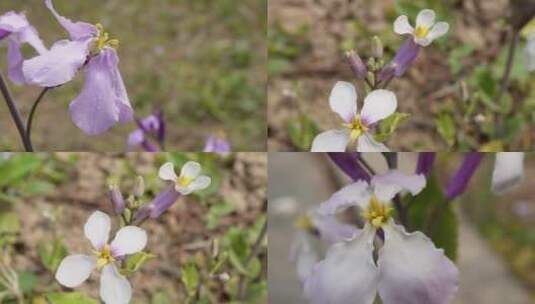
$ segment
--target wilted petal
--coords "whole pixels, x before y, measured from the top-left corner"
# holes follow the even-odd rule
[[[100,211],[95,211],[88,219],[84,226],[84,232],[87,239],[89,239],[94,248],[98,250],[108,243],[109,235],[111,228],[111,222],[110,217],[106,214]]]
[[[114,257],[119,257],[139,252],[139,251],[143,250],[146,245],[147,241],[147,235],[145,231],[141,228],[134,226],[125,226],[118,231],[115,237],[110,246],[113,253]]]
[[[84,255],[69,255],[62,260],[56,272],[55,277],[58,282],[62,285],[71,288],[77,287],[78,286],[88,279],[91,273],[96,266],[96,258]]]
[[[170,162],[167,162],[160,167],[159,172],[159,177],[164,180],[171,181],[175,182],[178,178],[174,170],[174,164]]]
[[[349,224],[343,223],[338,220],[335,215],[325,215],[318,212],[313,212],[311,216],[314,226],[318,231],[322,240],[323,240],[329,243],[335,243],[343,241],[347,241],[352,239],[356,237],[360,230],[354,226]]]
[[[427,9],[423,9],[425,10],[421,10],[417,16],[416,21],[416,27],[424,27],[428,29],[432,27],[435,22],[435,13],[433,10]]]
[[[200,164],[196,162],[192,161],[187,161],[189,162],[185,163],[183,167],[181,168],[180,177],[192,178],[193,179],[199,176],[200,173],[202,169]]]
[[[371,125],[391,115],[396,111],[397,105],[397,99],[395,94],[391,91],[382,89],[378,89],[371,92],[365,98],[363,107],[361,111],[361,116],[363,120],[367,125]]]
[[[350,140],[349,132],[345,130],[328,130],[317,135],[314,139],[312,143],[311,152],[344,152]]]
[[[435,24],[428,34],[428,38],[431,40],[434,40],[444,35],[448,32],[449,28],[449,24],[445,22],[439,22]]]
[[[121,275],[113,264],[107,264],[102,270],[100,281],[100,295],[102,300],[107,304],[126,304],[130,302],[132,294],[131,285],[125,277]]]
[[[379,294],[384,304],[449,304],[458,288],[458,271],[456,267],[444,254],[443,249],[437,249],[429,238],[420,232],[406,233],[403,227],[391,222],[383,227],[385,238],[384,246],[380,249],[378,258],[379,278]]]
[[[401,15],[395,20],[394,25],[394,32],[401,35],[408,34],[412,34],[414,31],[414,29],[410,24],[406,15]]]
[[[358,206],[362,209],[366,209],[368,205],[371,195],[370,189],[368,183],[364,181],[358,181],[344,187],[332,195],[326,202],[322,203],[318,209],[318,213],[325,215],[333,215],[342,210],[348,207],[353,206]]]
[[[375,175],[372,179],[371,183],[374,187],[375,194],[380,201],[386,202],[392,200],[396,194],[402,191],[409,191],[412,195],[416,195],[423,190],[426,184],[426,177],[422,174],[407,175],[397,170],[390,170],[388,173],[380,175]]]
[[[492,177],[492,191],[499,193],[505,192],[511,189],[518,184],[524,177],[524,152],[501,152],[496,154],[496,159]]]
[[[106,131],[121,120],[128,108],[122,100],[125,97],[120,93],[122,90],[118,82],[117,75],[117,59],[114,52],[103,52],[99,55],[92,58],[84,69],[86,73],[84,85],[80,94],[70,105],[70,111],[73,122],[88,135],[97,135]]]
[[[51,0],[45,0],[45,5],[52,13],[61,25],[69,34],[72,40],[84,39],[85,38],[92,37],[96,36],[98,31],[94,25],[84,22],[74,22],[69,19],[58,14],[53,5]]]
[[[53,87],[61,85],[73,79],[79,69],[82,67],[86,60],[89,52],[89,45],[90,41],[76,41],[62,40],[55,43],[50,50],[34,58],[24,61],[23,66],[23,71],[25,78],[29,83],[43,87]]]
[[[312,244],[311,236],[307,232],[303,231],[298,231],[294,237],[290,249],[290,260],[296,264],[297,269],[297,273],[300,280],[303,283],[310,274],[312,270],[314,265],[319,261],[319,257],[317,251],[313,248]]]
[[[357,93],[355,88],[350,82],[339,81],[335,85],[331,92],[329,99],[329,103],[332,111],[338,114],[347,123],[351,122],[357,113]]]
[[[362,134],[358,139],[357,146],[357,151],[360,152],[388,152],[390,151],[385,145],[374,140],[371,134],[367,133]]]
[[[325,259],[316,264],[304,284],[304,293],[311,304],[324,304],[328,303],[333,304],[372,304],[376,295],[378,280],[378,271],[373,259],[373,241],[375,234],[375,230],[370,227],[370,225],[366,225],[360,235],[350,242],[338,243],[331,246],[328,251]]]

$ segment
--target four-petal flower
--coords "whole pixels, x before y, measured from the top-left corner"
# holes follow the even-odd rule
[[[449,29],[449,24],[445,22],[441,22],[435,23],[435,12],[429,9],[425,9],[420,11],[416,19],[416,28],[413,28],[410,24],[406,15],[402,15],[397,18],[394,23],[394,32],[401,35],[410,34],[413,38],[415,43],[424,47],[429,45],[434,40],[446,34]]]

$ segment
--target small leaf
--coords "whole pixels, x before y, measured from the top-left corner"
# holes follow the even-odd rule
[[[215,204],[211,206],[208,213],[206,214],[205,219],[206,224],[208,229],[211,230],[217,227],[220,218],[229,214],[235,211],[236,209],[237,208],[233,205],[226,202],[220,202],[222,203]]]
[[[293,145],[302,151],[309,151],[311,147],[313,139],[320,132],[315,122],[305,115],[301,115],[296,119],[289,121],[288,126],[288,134]]]
[[[40,242],[37,247],[37,250],[42,263],[46,269],[53,273],[54,273],[64,257],[67,256],[68,252],[66,247],[61,239],[57,238],[52,242]]]
[[[446,113],[443,113],[439,115],[438,119],[436,119],[437,130],[442,137],[450,147],[454,145],[455,141],[456,129],[454,121],[450,114]]]
[[[133,273],[137,271],[147,262],[152,259],[156,257],[156,255],[141,251],[128,257],[126,262],[125,271],[129,274]]]
[[[13,157],[8,161],[4,162],[0,164],[0,187],[11,186],[16,184],[24,180],[24,178],[35,170],[41,165],[41,161],[36,155],[30,154],[18,154]]]
[[[20,228],[20,222],[18,216],[15,212],[2,212],[4,213],[0,213],[0,234],[14,234],[19,232]]]
[[[77,292],[67,292],[65,293],[50,293],[46,295],[47,298],[50,303],[51,304],[98,304],[99,302],[91,298],[85,296]]]
[[[20,288],[23,293],[30,293],[36,286],[38,282],[38,277],[32,272],[28,271],[25,271],[18,273],[18,277],[19,283]]]
[[[407,113],[395,113],[380,122],[376,133],[374,136],[375,140],[382,142],[388,140],[399,126],[400,124],[405,122],[411,115]]]
[[[151,304],[172,304],[173,302],[168,294],[163,291],[158,291],[152,295],[151,302]]]
[[[182,272],[181,278],[184,285],[189,296],[191,297],[195,295],[197,291],[198,286],[200,282],[200,276],[197,267],[194,263],[188,263],[183,267]]]

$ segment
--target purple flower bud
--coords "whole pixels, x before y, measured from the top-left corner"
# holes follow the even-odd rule
[[[354,50],[353,50],[346,52],[346,57],[351,69],[353,73],[357,79],[363,79],[367,77],[367,67],[358,55]]]
[[[382,81],[386,80],[394,76],[398,77],[402,76],[418,56],[421,47],[415,43],[412,38],[408,38],[404,44],[400,48],[397,52],[392,62],[391,62],[382,69],[379,74],[379,80]]]
[[[367,171],[361,166],[358,160],[360,154],[356,152],[331,152],[327,154],[336,165],[345,173],[355,181],[362,180],[369,182],[371,178]]]
[[[128,140],[128,149],[133,151],[136,147],[140,147],[147,152],[159,152],[163,146],[165,138],[165,122],[163,118],[163,113],[161,110],[155,112],[147,117],[142,119],[136,119],[138,129],[130,133]],[[157,144],[152,141],[156,140]]]
[[[223,138],[221,138],[214,136],[209,136],[207,140],[206,141],[205,146],[203,150],[203,152],[213,152],[221,155],[225,155],[231,152],[231,146],[230,142]]]
[[[122,214],[125,208],[125,202],[122,194],[118,186],[114,184],[113,184],[109,186],[110,190],[109,191],[111,201],[113,206],[114,212],[118,215]]]
[[[460,167],[454,175],[449,181],[447,186],[446,193],[446,197],[448,200],[452,200],[464,192],[471,178],[480,164],[481,161],[484,156],[484,153],[475,152],[465,154],[463,162]]]
[[[427,176],[430,174],[436,156],[436,152],[423,152],[419,153],[417,165],[415,172],[417,174],[423,174]]]
[[[174,185],[172,185],[167,188],[158,194],[150,204],[150,218],[157,218],[173,205],[176,201],[181,195],[180,193],[176,191]]]

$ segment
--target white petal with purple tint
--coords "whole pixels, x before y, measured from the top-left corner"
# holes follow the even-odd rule
[[[328,130],[317,135],[314,139],[312,143],[311,152],[345,152],[347,146],[350,140],[350,133],[346,130]]]
[[[319,257],[317,252],[313,246],[312,242],[311,237],[306,231],[298,231],[294,237],[290,249],[290,261],[296,264],[297,272],[299,278],[302,284],[310,274],[315,264],[319,261]]]
[[[398,170],[391,170],[385,174],[373,176],[371,183],[374,187],[375,194],[380,201],[386,202],[392,200],[396,194],[402,191],[409,191],[412,195],[416,195],[424,189],[426,184],[426,179],[423,174],[419,175],[413,174],[407,175]]]
[[[416,21],[416,27],[424,27],[428,29],[429,29],[434,25],[435,21],[435,13],[433,10],[427,9],[423,9],[425,10],[421,10],[417,16]]]
[[[174,170],[174,164],[170,162],[168,162],[166,163],[160,167],[159,172],[159,177],[163,180],[171,181],[175,182],[178,178]]]
[[[447,33],[449,29],[449,24],[445,22],[437,22],[432,28],[428,34],[428,38],[431,40],[435,40],[435,39],[439,38]]]
[[[357,152],[388,152],[390,151],[385,145],[374,140],[371,134],[367,133],[365,133],[359,137],[357,143]]]
[[[353,304],[357,303],[362,304],[372,304],[376,295],[378,280],[378,270],[373,259],[373,240],[375,236],[375,229],[372,229],[370,225],[366,225],[360,235],[351,241],[332,245],[327,252],[325,259],[316,264],[305,282],[304,291],[306,298],[313,304]]]
[[[114,239],[110,245],[114,257],[120,257],[126,255],[137,253],[145,248],[147,241],[147,235],[145,230],[136,226],[125,226],[118,231]]]
[[[189,162],[185,163],[183,167],[181,168],[180,177],[183,177],[193,179],[197,178],[201,172],[202,169],[200,164],[196,162],[192,161],[187,161]]]
[[[102,270],[100,281],[100,295],[102,300],[107,304],[126,304],[130,302],[132,295],[132,289],[130,284],[126,278],[122,275],[121,275],[113,264],[104,266]]]
[[[524,152],[501,152],[496,154],[495,164],[492,176],[492,190],[496,193],[504,193],[518,185],[524,176]]]
[[[99,250],[105,245],[106,245],[108,241],[111,228],[111,222],[110,217],[106,214],[100,211],[95,211],[88,219],[84,226],[84,233],[86,237],[91,243],[94,249]]]
[[[314,210],[311,214],[311,218],[313,223],[315,227],[318,231],[322,240],[332,244],[333,243],[350,240],[354,238],[360,233],[360,229],[359,229],[352,225],[344,223],[338,220],[335,215],[325,215],[320,213]]]
[[[53,5],[52,0],[45,0],[45,4],[46,6],[65,30],[69,33],[71,40],[77,40],[82,39],[90,37],[95,37],[98,33],[97,29],[94,25],[84,22],[74,22],[69,19],[58,14]]]
[[[394,25],[394,32],[401,35],[408,34],[413,34],[414,30],[414,29],[410,24],[406,15],[401,15],[395,20]]]
[[[357,113],[357,93],[355,88],[350,82],[339,81],[335,85],[331,92],[329,99],[329,103],[331,110],[339,115],[346,123],[350,123]]]
[[[449,304],[458,288],[459,279],[457,267],[446,257],[442,249],[437,249],[429,238],[420,232],[407,233],[402,226],[396,225],[392,221],[382,227],[385,234],[384,246],[379,251],[378,263],[379,273],[379,294],[384,304]]]
[[[78,286],[88,279],[91,273],[96,267],[96,258],[84,255],[69,255],[62,260],[56,272],[55,277],[58,282],[62,285],[71,288],[77,287]]]
[[[363,107],[361,111],[361,116],[363,120],[367,125],[371,125],[391,115],[396,111],[397,105],[397,99],[395,94],[391,91],[382,89],[378,89],[371,92],[365,98]]]
[[[325,215],[333,215],[342,210],[347,208],[351,206],[358,206],[362,209],[366,209],[372,194],[369,186],[367,182],[361,180],[344,187],[332,195],[326,202],[322,203],[318,209],[318,213]]]

